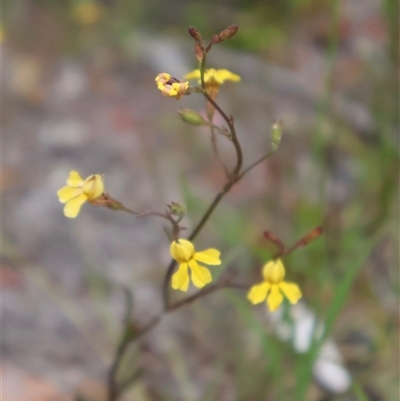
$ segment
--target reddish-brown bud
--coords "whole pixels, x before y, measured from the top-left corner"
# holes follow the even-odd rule
[[[201,43],[202,41],[202,37],[199,31],[194,27],[189,27],[188,30],[189,33],[197,42]]]
[[[213,36],[210,41],[210,45],[213,45],[223,41],[232,37],[236,34],[238,30],[238,26],[236,25],[232,25],[230,26],[219,33]]]
[[[266,239],[274,244],[279,248],[280,252],[283,252],[285,248],[285,247],[281,239],[271,232],[266,230],[265,232],[264,230],[264,236]]]
[[[302,247],[306,245],[317,238],[322,234],[323,230],[324,229],[320,226],[314,229],[302,238],[297,242],[296,247]]]

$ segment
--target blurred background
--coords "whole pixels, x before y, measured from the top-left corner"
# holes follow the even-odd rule
[[[235,119],[246,167],[269,150],[273,120],[284,120],[284,135],[278,152],[246,176],[226,197],[195,242],[198,250],[212,246],[222,250],[223,265],[211,269],[215,278],[232,267],[238,271],[237,281],[250,285],[260,281],[260,267],[274,254],[261,233],[269,229],[289,245],[320,224],[326,230],[321,238],[285,258],[288,280],[299,282],[305,298],[285,314],[268,314],[264,305],[254,307],[246,300],[244,291],[222,290],[164,318],[159,325],[131,349],[120,373],[124,376],[140,367],[143,376],[128,390],[125,400],[241,401],[254,400],[399,400],[399,333],[398,94],[398,5],[396,1],[358,0],[205,1],[115,0],[3,0],[1,34],[2,60],[2,275],[2,369],[4,401],[104,401],[106,376],[121,330],[125,305],[122,288],[129,288],[134,298],[134,314],[139,324],[146,322],[162,308],[161,287],[170,256],[163,220],[152,217],[138,219],[123,213],[85,205],[76,219],[66,219],[55,192],[63,186],[70,170],[78,170],[83,177],[96,173],[104,174],[107,192],[130,208],[163,211],[170,201],[185,203],[189,211],[183,222],[190,232],[224,182],[223,172],[212,152],[208,130],[186,126],[175,114],[180,107],[204,111],[204,100],[196,94],[177,101],[161,96],[153,80],[158,73],[167,72],[178,78],[197,67],[188,27],[195,26],[206,39],[234,23],[240,26],[236,37],[212,48],[207,67],[226,68],[242,77],[241,83],[224,83],[218,100]],[[231,167],[236,161],[231,142],[218,139],[222,159]],[[325,327],[327,353],[313,346],[312,334],[315,327]],[[182,299],[182,294],[173,293],[173,299]]]

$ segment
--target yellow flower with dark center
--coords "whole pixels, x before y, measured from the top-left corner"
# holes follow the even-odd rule
[[[67,180],[67,185],[60,189],[57,193],[60,203],[66,203],[64,210],[64,216],[71,218],[75,218],[78,214],[82,205],[87,201],[91,201],[99,197],[103,193],[104,189],[103,179],[101,175],[92,175],[83,180],[77,171],[71,171]]]
[[[302,294],[297,284],[284,281],[285,272],[285,268],[281,260],[271,261],[265,264],[263,268],[263,274],[264,280],[262,283],[252,286],[247,296],[247,297],[254,305],[263,302],[266,298],[268,307],[272,311],[276,311],[283,301],[284,295],[292,304],[296,304],[301,297]]]
[[[191,271],[191,279],[193,283],[197,288],[201,288],[212,281],[212,277],[210,271],[205,267],[198,264],[198,262],[210,265],[221,265],[220,252],[216,249],[211,248],[200,252],[195,252],[194,246],[190,241],[183,239],[178,240],[171,243],[170,250],[171,255],[179,264],[179,268],[172,278],[172,288],[186,292],[189,285],[189,267]]]
[[[155,79],[158,88],[164,96],[176,98],[178,100],[184,95],[186,94],[189,88],[189,82],[185,81],[185,82],[179,80],[173,77],[167,73],[160,73]]]

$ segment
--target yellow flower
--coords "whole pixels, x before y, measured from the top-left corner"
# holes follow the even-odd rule
[[[200,252],[195,252],[194,245],[189,241],[184,239],[180,239],[171,243],[170,252],[172,256],[179,264],[178,271],[172,276],[172,288],[186,292],[189,285],[189,278],[188,267],[191,271],[191,278],[193,283],[197,288],[201,288],[212,281],[212,277],[210,272],[207,268],[200,265],[196,262],[199,262],[210,265],[221,265],[220,252],[216,249],[211,248]]]
[[[206,86],[207,87],[217,86],[218,87],[226,81],[230,81],[237,82],[241,80],[240,76],[229,71],[230,70],[222,69],[217,70],[212,68],[204,70],[204,78]],[[200,70],[198,69],[186,74],[184,78],[189,80],[192,79],[198,79],[200,83]]]
[[[221,69],[217,70],[212,68],[213,69],[205,69],[204,74],[205,88],[209,96],[214,100],[215,100],[218,94],[221,85],[226,81],[231,81],[236,82],[240,81],[241,77],[225,69]],[[197,69],[185,75],[184,79],[198,79],[200,83],[200,71],[201,70]],[[207,101],[207,115],[211,121],[213,117],[215,112],[214,106]]]
[[[252,286],[247,296],[248,299],[254,304],[262,303],[267,298],[267,304],[270,310],[273,311],[277,310],[283,300],[283,295],[285,295],[292,304],[296,304],[299,299],[301,298],[302,294],[297,284],[284,281],[285,272],[285,268],[281,260],[271,261],[265,264],[263,268],[263,274],[264,280],[262,283]]]
[[[60,189],[57,193],[60,203],[66,203],[64,210],[64,216],[71,218],[75,218],[78,214],[82,205],[87,201],[91,201],[99,197],[103,193],[104,189],[103,179],[101,175],[92,175],[84,180],[82,179],[77,171],[71,171],[67,180],[67,185]]]
[[[178,100],[184,95],[186,94],[189,88],[189,82],[186,81],[184,82],[172,77],[167,73],[159,73],[155,79],[158,88],[164,96],[176,98]]]

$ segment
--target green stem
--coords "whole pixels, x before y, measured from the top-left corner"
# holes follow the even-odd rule
[[[247,173],[259,164],[264,161],[275,153],[276,150],[273,150],[268,153],[253,163],[245,169],[239,174],[238,179],[240,179]]]

